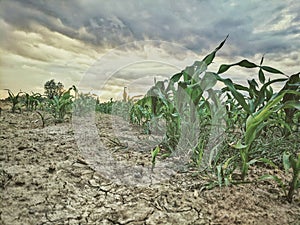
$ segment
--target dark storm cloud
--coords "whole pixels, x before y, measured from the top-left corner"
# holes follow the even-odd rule
[[[260,1],[243,2],[239,1],[152,1],[98,1],[92,0],[82,1],[78,0],[52,1],[17,0],[19,1],[1,1],[1,17],[8,23],[22,30],[32,31],[32,24],[38,24],[46,27],[52,31],[58,32],[71,38],[80,40],[96,46],[104,46],[114,47],[132,41],[150,39],[175,42],[195,51],[199,52],[203,49],[207,49],[217,45],[229,33],[231,44],[239,46],[239,54],[252,55],[261,51],[271,51],[273,46],[275,51],[281,50],[289,51],[294,45],[285,41],[277,41],[287,34],[299,33],[299,16],[296,12],[300,5],[293,1],[272,1],[272,4]],[[264,32],[255,35],[252,31],[258,27],[270,26],[284,20],[284,13],[293,13],[297,16],[292,20],[296,25],[277,32],[273,37],[273,32]],[[274,42],[274,44],[262,48],[261,43],[267,43]],[[300,43],[294,40],[298,47]],[[279,14],[270,21],[273,16]]]
[[[140,60],[144,57],[134,57],[139,54],[152,55],[152,60],[176,59],[176,66],[181,62],[191,64],[196,59],[201,58],[213,50],[229,33],[229,38],[215,60],[221,63],[233,63],[232,60],[239,60],[245,58],[259,63],[260,58],[266,53],[266,61],[276,62],[275,67],[292,73],[299,71],[300,45],[300,2],[296,0],[276,0],[268,1],[254,0],[250,1],[228,0],[216,0],[212,1],[196,0],[139,0],[134,1],[98,0],[0,0],[0,85],[7,82],[2,74],[6,74],[17,77],[13,74],[24,74],[31,82],[38,73],[46,79],[50,75],[57,74],[57,78],[61,78],[67,74],[74,77],[68,79],[79,80],[83,73],[98,59],[114,48],[117,55],[108,60],[110,64],[108,70],[115,67],[115,58],[121,57]],[[101,76],[95,70],[95,75],[91,77],[91,85]],[[132,70],[132,75],[126,75],[125,79],[130,80],[130,76],[135,76]],[[140,74],[148,70],[135,70]]]

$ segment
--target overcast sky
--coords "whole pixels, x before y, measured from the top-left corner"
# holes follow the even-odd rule
[[[221,63],[233,63],[246,58],[256,63],[260,63],[260,58],[265,54],[265,65],[273,66],[289,75],[300,71],[300,0],[253,0],[249,1],[229,0],[206,1],[202,0],[169,0],[134,1],[124,0],[117,1],[97,0],[55,0],[51,1],[23,0],[0,0],[0,89],[9,88],[14,91],[20,90],[25,91],[43,92],[43,84],[48,80],[52,79],[63,82],[66,87],[75,84],[83,90],[97,93],[104,99],[109,97],[120,98],[124,86],[128,86],[130,96],[144,93],[153,82],[153,78],[164,79],[181,70],[195,61],[201,59],[210,52],[229,34],[229,38],[217,56],[210,70],[215,71]],[[257,70],[242,71],[238,74],[230,71],[226,76],[242,80],[256,76]],[[0,91],[2,97],[5,91]]]

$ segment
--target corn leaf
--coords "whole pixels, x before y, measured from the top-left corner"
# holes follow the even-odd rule
[[[283,164],[286,174],[291,167],[290,161],[289,160],[290,154],[286,152],[284,152],[282,158],[283,156]]]
[[[247,60],[243,60],[237,63],[231,64],[222,64],[219,68],[218,72],[216,73],[220,74],[226,72],[230,67],[237,66],[248,68],[253,68],[258,67],[257,65]]]
[[[217,166],[217,174],[219,187],[223,186],[222,185],[222,178],[223,180],[222,175],[222,165],[221,164]]]
[[[244,149],[248,147],[247,145],[243,145],[241,142],[241,140],[240,140],[235,144],[230,144],[230,146],[236,149]]]
[[[270,159],[264,158],[259,158],[258,160],[259,162],[263,162],[267,164],[268,165],[272,166],[274,168],[278,168]]]
[[[180,73],[178,73],[172,76],[170,80],[175,83],[178,82],[183,74],[181,71]]]
[[[267,66],[261,66],[260,68],[268,72],[273,73],[280,74],[284,74],[284,73],[274,68]]]
[[[260,177],[259,180],[264,180],[271,179],[275,181],[276,183],[277,181],[277,184],[281,187],[285,194],[286,196],[286,191],[285,186],[282,180],[278,177],[274,175],[264,175]]]
[[[264,73],[262,69],[259,69],[259,80],[263,85],[265,82],[265,77]]]
[[[224,83],[228,88],[232,94],[238,102],[247,113],[251,113],[249,105],[246,103],[245,98],[241,93],[237,91],[234,85],[230,79],[224,79],[222,80]]]
[[[218,72],[216,73],[220,74],[225,72],[233,65],[230,65],[222,64],[219,68]]]
[[[261,57],[260,65],[262,65],[264,60],[264,54],[262,58]]]
[[[215,57],[216,54],[218,50],[222,48],[222,47],[226,41],[229,35],[227,35],[225,39],[221,43],[214,51],[205,57],[202,61],[204,61],[207,66],[210,65]]]
[[[216,75],[212,72],[206,72],[202,79],[201,78],[200,86],[203,91],[205,91],[212,88],[217,82],[217,80],[215,76],[213,75]]]
[[[247,60],[243,60],[238,63],[232,65],[234,66],[235,65],[241,66],[239,67],[252,68],[259,67],[257,65]]]

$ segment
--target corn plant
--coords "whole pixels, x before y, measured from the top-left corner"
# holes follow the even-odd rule
[[[74,88],[72,87],[58,96],[54,95],[52,99],[48,99],[47,109],[51,114],[54,118],[56,122],[63,122],[66,116],[67,115],[71,113],[72,109],[73,97],[70,93],[70,91]]]
[[[295,156],[292,154],[288,155],[284,155],[284,164],[286,171],[290,168],[292,168],[293,172],[292,179],[289,185],[289,190],[287,196],[287,200],[290,202],[292,202],[293,197],[295,190],[299,189],[300,187],[300,154],[299,152],[297,156]]]
[[[288,90],[292,90],[300,92],[300,72],[289,77],[288,81],[286,83],[280,92],[282,92]],[[298,112],[300,111],[294,108],[286,108],[284,109],[285,115],[285,122],[290,126],[288,127],[292,127],[294,123],[293,118]],[[283,98],[283,103],[285,103],[291,101],[300,101],[300,96],[292,93],[287,93]],[[287,136],[291,134],[290,130],[286,128],[284,130],[284,135]],[[300,117],[298,117],[298,123],[300,123]]]
[[[160,151],[160,147],[158,146],[157,145],[155,149],[151,151],[152,163],[151,172],[153,172],[156,162],[156,158],[158,154]]]
[[[151,107],[150,109],[151,101],[151,97],[145,97],[140,100],[138,100],[136,104],[133,105],[130,111],[130,122],[138,125],[142,127],[143,127],[145,134],[151,134],[150,123],[153,118],[153,116],[151,113]]]
[[[241,178],[244,183],[249,166],[257,162],[262,162],[271,166],[275,166],[271,160],[261,157],[252,158],[253,147],[261,132],[274,124],[283,129],[291,130],[291,119],[287,120],[288,115],[293,121],[299,113],[299,80],[295,79],[296,76],[284,77],[277,79],[266,79],[265,73],[286,75],[282,72],[272,67],[263,65],[264,56],[258,64],[245,60],[232,64],[222,64],[216,73],[208,71],[208,67],[212,62],[216,54],[222,47],[226,41],[227,37],[215,50],[200,61],[195,61],[193,65],[187,67],[180,72],[172,76],[169,81],[159,81],[148,91],[146,96],[135,104],[131,112],[131,121],[143,125],[157,118],[163,118],[166,122],[166,129],[165,142],[162,146],[172,152],[171,157],[174,152],[178,155],[186,154],[191,151],[194,164],[199,168],[205,160],[214,168],[217,174],[219,185],[227,185],[232,182],[231,174],[239,163],[241,163]],[[227,130],[234,131],[236,126],[242,127],[240,130],[239,141],[231,146],[239,150],[239,154],[228,155],[228,158],[212,155],[207,160],[206,149],[214,149],[216,146],[208,146],[210,133],[204,131],[223,122],[221,118],[226,118]],[[248,80],[248,85],[244,86],[234,82],[228,78],[224,79],[220,75],[235,66],[251,69],[258,69],[258,79]],[[277,93],[273,91],[272,84],[286,81],[284,89]],[[212,90],[218,80],[226,86],[219,92]],[[184,150],[175,150],[181,140],[185,145]],[[226,96],[226,100],[220,102],[220,96]],[[227,110],[223,110],[222,105],[226,104]]]
[[[42,102],[43,98],[41,94],[39,93],[33,93],[30,95],[29,93],[25,93],[24,97],[23,98],[23,103],[25,106],[27,111],[31,111],[36,110],[40,102]]]
[[[291,168],[292,170],[292,178],[288,185],[279,177],[275,175],[264,175],[260,177],[260,181],[261,180],[271,179],[275,181],[283,191],[287,201],[291,203],[293,201],[293,197],[296,190],[300,188],[300,153],[296,154],[291,154],[287,152],[284,152],[282,156],[282,160],[283,166],[285,170],[285,173],[288,173]],[[287,185],[288,187],[288,192],[287,189]]]
[[[276,82],[280,82],[288,80],[287,78],[276,79],[265,82],[265,78],[264,71],[283,75],[283,72],[268,66],[264,66],[262,65],[264,57],[261,58],[260,66],[247,60],[243,60],[237,63],[225,65],[225,64],[221,65],[218,71],[215,75],[217,79],[225,84],[227,86],[222,90],[225,92],[230,92],[240,106],[246,113],[247,117],[245,125],[244,142],[239,141],[237,145],[232,145],[236,148],[240,150],[240,154],[242,161],[242,179],[244,180],[248,170],[249,164],[249,153],[252,144],[260,131],[265,127],[271,123],[280,123],[282,126],[287,127],[285,122],[281,120],[271,121],[265,122],[272,117],[271,116],[278,112],[281,107],[279,104],[282,100],[286,92],[274,93],[270,85]],[[219,74],[223,73],[233,66],[238,66],[248,68],[259,68],[258,77],[262,87],[258,90],[258,84],[255,79],[248,80],[249,88],[238,84],[234,84],[230,79],[224,79],[219,76]],[[248,92],[248,96],[243,95],[240,91]],[[295,107],[296,102],[289,102]],[[287,103],[283,105],[286,107]],[[293,92],[289,94],[295,93]]]
[[[96,105],[96,111],[99,112],[107,114],[111,114],[112,112],[112,107],[114,102],[112,97],[110,100],[110,101],[100,103],[99,100],[97,100]]]
[[[4,89],[8,91],[9,96],[9,100],[12,104],[11,110],[14,114],[15,113],[17,109],[18,110],[21,112],[20,100],[21,94],[24,92],[19,91],[21,92],[19,92],[15,95],[11,90],[7,89]]]
[[[44,128],[46,123],[47,118],[45,117],[45,113],[42,111],[36,110],[38,111],[34,111],[40,116],[42,123],[42,128]]]
[[[279,104],[282,99],[286,93],[300,94],[296,92],[292,91],[287,91],[289,92],[284,92],[270,100],[265,107],[249,116],[246,121],[246,127],[244,135],[244,144],[240,141],[235,145],[231,145],[238,150],[239,148],[242,161],[242,179],[244,180],[247,174],[248,169],[249,165],[249,155],[253,142],[257,137],[261,130],[272,123],[279,123],[285,126],[285,122],[282,120],[270,120],[270,116],[275,113],[284,108],[300,108],[299,103],[295,102],[287,102],[284,104]]]
[[[219,106],[222,104],[216,101],[215,97],[216,93],[212,91],[212,87],[216,84],[217,80],[211,72],[206,71],[207,66],[211,64],[217,52],[224,44],[227,37],[215,50],[200,61],[195,61],[193,65],[187,67],[180,72],[172,76],[169,81],[161,81],[155,82],[154,86],[149,90],[144,98],[136,103],[131,113],[131,121],[139,123],[147,123],[152,120],[163,119],[166,124],[165,138],[161,144],[166,149],[172,152],[172,156],[177,156],[188,155],[189,152],[192,152],[193,157],[199,166],[202,159],[203,149],[198,143],[200,132],[202,140],[207,139],[209,134],[207,131],[209,126],[217,126],[212,123],[218,124],[216,119],[221,112],[220,107],[214,107],[215,104]],[[208,92],[209,96],[204,96],[204,92]],[[177,149],[178,146],[184,147],[184,149]],[[210,99],[213,103],[209,103]],[[211,114],[216,114],[215,117]]]

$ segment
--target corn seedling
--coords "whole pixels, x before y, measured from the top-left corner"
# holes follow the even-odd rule
[[[289,185],[289,190],[287,196],[287,200],[290,202],[292,202],[294,193],[296,190],[300,188],[300,153],[299,153],[295,156],[292,154],[286,154],[286,152],[283,156],[283,162],[285,170],[288,171],[291,167],[293,172],[292,177],[292,179]]]
[[[160,151],[160,147],[158,146],[157,145],[155,149],[151,151],[152,163],[151,172],[153,172],[156,162],[156,158],[158,154]]]
[[[231,145],[238,150],[239,148],[242,161],[242,179],[244,180],[247,174],[248,169],[249,165],[249,155],[253,141],[255,140],[262,129],[272,123],[277,123],[286,124],[281,120],[268,120],[272,114],[285,107],[297,107],[297,102],[290,102],[283,105],[279,104],[283,97],[286,92],[277,96],[273,99],[268,102],[267,105],[257,112],[249,116],[246,121],[246,127],[244,135],[244,144],[240,141],[235,145]]]
[[[24,94],[26,95],[21,97],[23,97],[23,103],[25,106],[27,111],[31,111],[36,110],[40,102],[42,102],[43,99],[41,94],[39,93],[32,93],[31,95],[27,93]]]
[[[42,128],[44,128],[46,123],[47,118],[45,116],[44,112],[37,110],[38,111],[34,111],[40,116],[42,123]]]
[[[288,80],[284,86],[281,90],[281,92],[288,90],[292,90],[300,92],[300,73],[298,73],[291,76],[290,76]],[[291,128],[294,123],[293,118],[296,113],[297,113],[297,109],[293,108],[286,108],[284,109],[285,115],[285,121]],[[292,93],[287,93],[283,98],[283,103],[286,103],[290,101],[300,101],[300,96]],[[284,131],[284,135],[287,136],[291,134],[291,131],[287,128],[285,128]],[[300,121],[298,117],[298,124],[299,122]]]
[[[20,95],[24,92],[19,91],[21,92],[19,92],[15,95],[11,90],[7,89],[4,89],[8,91],[9,96],[9,100],[12,104],[12,106],[11,110],[14,114],[16,111],[16,110],[20,110],[18,111],[21,112],[21,106],[19,105],[20,101]]]
[[[107,114],[111,114],[112,112],[112,108],[114,101],[113,103],[113,98],[111,98],[110,101],[101,103],[99,101],[96,105],[96,111],[99,112]]]
[[[283,167],[284,167],[286,173],[288,173],[291,168],[292,170],[292,179],[288,185],[284,183],[282,179],[275,175],[264,175],[259,179],[262,180],[271,179],[275,181],[283,191],[286,197],[287,201],[291,203],[293,199],[294,193],[296,190],[300,188],[300,153],[296,154],[296,155],[285,152],[284,152],[282,156]],[[287,186],[289,186],[288,191],[287,190]]]
[[[71,113],[73,100],[72,101],[73,96],[69,93],[72,89],[71,87],[70,89],[58,96],[55,95],[52,99],[48,99],[48,107],[47,107],[49,111],[54,118],[56,122],[63,122],[65,118],[65,116]]]

